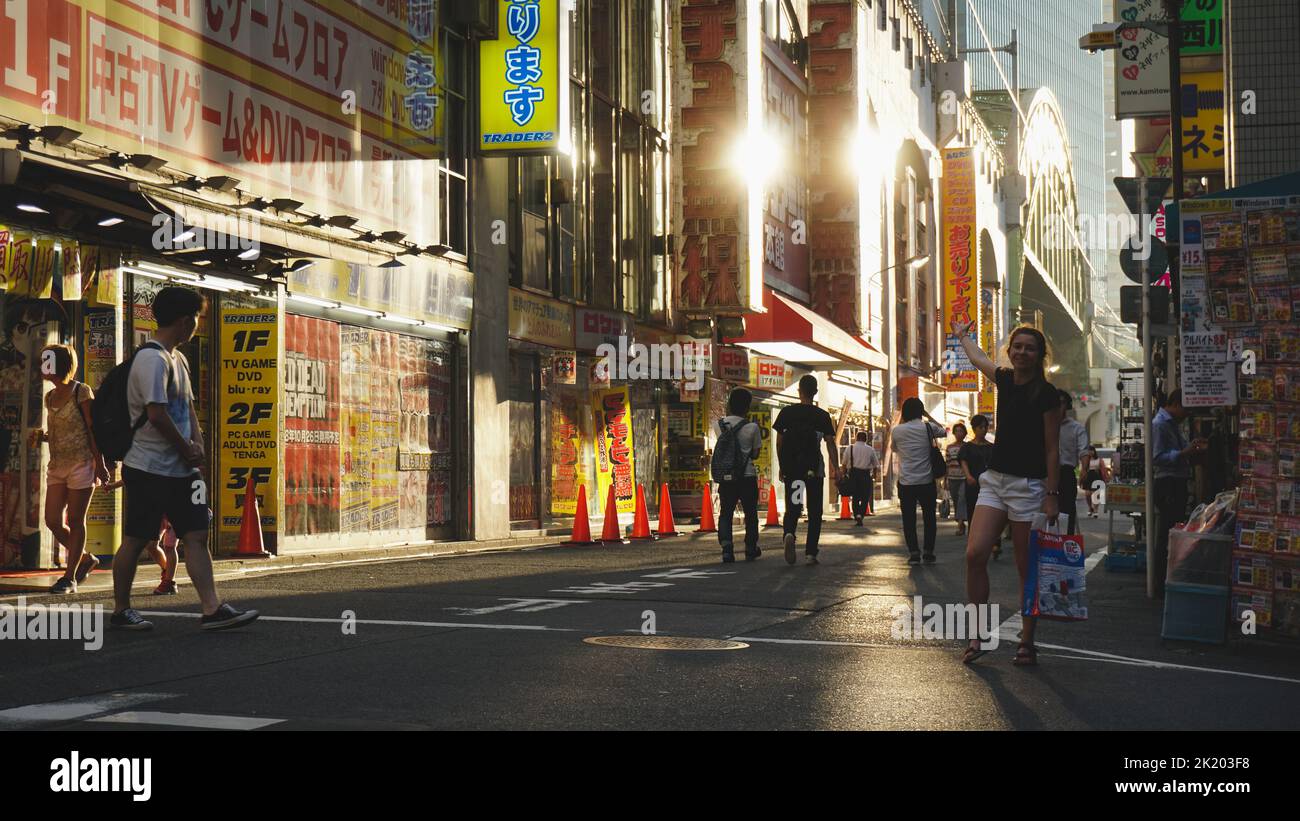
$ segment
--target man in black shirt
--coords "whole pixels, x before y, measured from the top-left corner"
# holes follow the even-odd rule
[[[836,482],[839,476],[838,449],[835,445],[835,431],[829,413],[813,404],[818,388],[816,377],[808,373],[799,382],[800,404],[782,409],[772,427],[777,433],[777,448],[781,478],[786,486],[786,511],[784,521],[784,548],[787,563],[793,565],[796,559],[795,543],[798,520],[806,501],[809,518],[806,548],[807,564],[817,565],[818,545],[823,517],[825,472],[820,450],[825,443],[830,462],[830,478]]]

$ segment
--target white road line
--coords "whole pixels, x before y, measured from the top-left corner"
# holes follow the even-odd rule
[[[175,694],[157,693],[124,693],[85,699],[71,699],[62,701],[21,706],[0,711],[0,728],[12,729],[23,725],[72,721],[106,713],[126,707],[174,698]]]
[[[284,719],[267,719],[219,715],[141,711],[127,711],[90,719],[91,722],[103,723],[136,724],[207,729],[238,730],[253,730],[276,724],[283,723]]]
[[[575,632],[574,629],[530,625],[419,621],[362,619],[350,620],[339,618],[288,617],[284,616],[260,616],[258,621],[268,621],[302,623],[342,624],[346,622],[361,625],[455,628],[495,630],[512,630],[542,632]],[[158,611],[139,611],[143,616],[158,617],[199,618],[201,614],[186,612]]]
[[[906,645],[895,645],[879,643],[821,640],[766,638],[742,636],[728,636],[727,640],[762,643],[825,646],[860,647],[876,649],[940,649],[937,647],[930,647]]]

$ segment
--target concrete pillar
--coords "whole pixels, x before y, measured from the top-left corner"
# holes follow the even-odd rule
[[[470,419],[470,537],[478,541],[509,537],[509,485],[510,467],[508,317],[509,271],[508,244],[499,241],[508,234],[509,213],[508,202],[509,160],[501,157],[474,160],[472,204],[474,212],[471,223],[475,287],[468,376]]]

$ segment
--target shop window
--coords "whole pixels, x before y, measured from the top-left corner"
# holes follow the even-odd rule
[[[538,519],[537,446],[538,411],[537,356],[529,353],[512,353],[510,357],[509,413],[510,421],[510,469],[509,514],[511,522],[530,522]]]
[[[644,319],[646,302],[643,290],[647,285],[645,258],[645,230],[648,201],[647,192],[642,188],[645,178],[642,163],[643,156],[641,128],[631,116],[625,115],[621,118],[619,146],[621,196],[619,214],[620,241],[618,250],[620,270],[620,290],[622,310]]]
[[[439,238],[457,254],[468,255],[468,153],[467,50],[464,38],[454,31],[445,30],[445,56],[444,91],[446,142],[445,158],[438,164],[439,178]]]
[[[591,228],[593,287],[591,301],[596,307],[613,308],[615,296],[615,222],[617,215],[614,182],[614,111],[612,106],[597,98],[592,99],[592,145],[589,153],[592,159],[591,176]]]
[[[615,43],[619,26],[617,22],[618,0],[590,0],[587,10],[590,28],[590,83],[592,90],[610,99],[614,98],[615,82],[615,60],[618,50]]]
[[[647,6],[660,0],[621,0],[617,5],[621,7],[625,16],[620,26],[622,43],[620,51],[622,62],[620,74],[622,90],[620,102],[625,110],[636,112],[639,117],[642,111],[643,92],[653,90],[647,74],[646,62],[648,47],[647,38],[649,23]]]
[[[577,2],[569,16],[570,36],[570,72],[572,79],[582,83],[586,78],[585,69],[587,53],[586,34],[586,26],[588,11],[588,3]]]
[[[517,249],[517,263],[521,272],[520,280],[525,287],[543,290],[550,290],[550,271],[547,241],[549,229],[549,178],[547,157],[526,157],[518,159],[516,193],[518,205],[516,212],[516,226],[520,240]]]
[[[880,0],[877,4],[877,22],[878,30],[885,31],[888,26],[888,15],[885,0]]]

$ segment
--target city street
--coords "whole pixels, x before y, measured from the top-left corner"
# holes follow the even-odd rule
[[[1160,607],[1146,598],[1142,576],[1107,572],[1099,563],[1106,520],[1086,520],[1091,618],[1083,624],[1043,624],[1039,668],[1014,668],[1017,584],[1010,548],[989,570],[1003,623],[1001,646],[968,668],[959,663],[960,642],[891,638],[892,610],[918,594],[928,604],[963,600],[963,541],[941,520],[936,566],[907,567],[896,510],[871,518],[861,530],[850,522],[827,522],[820,566],[784,563],[777,529],[765,531],[757,563],[719,564],[715,537],[703,535],[610,547],[553,547],[421,560],[360,564],[224,581],[222,595],[263,615],[252,627],[218,634],[199,633],[196,598],[186,585],[178,598],[137,597],[134,605],[156,624],[152,633],[107,632],[102,650],[87,652],[78,641],[5,641],[0,649],[0,728],[103,730],[143,728],[323,729],[1297,729],[1300,717],[1290,706],[1300,692],[1300,661],[1291,647],[1239,636],[1223,647],[1162,641]],[[643,627],[663,638],[730,639],[746,646],[729,650],[655,650],[590,644],[590,637],[644,637]],[[71,601],[112,603],[93,592]],[[355,615],[355,635],[346,633],[344,620]]]

